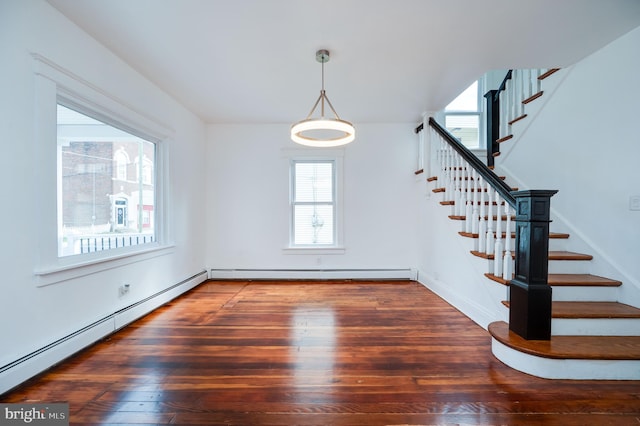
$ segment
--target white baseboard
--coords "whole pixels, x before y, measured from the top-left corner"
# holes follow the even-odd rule
[[[249,280],[253,279],[258,280],[281,279],[307,279],[311,280],[316,279],[367,279],[382,280],[387,279],[391,280],[396,279],[417,280],[417,275],[416,270],[411,268],[371,269],[223,269],[209,268],[209,279],[245,279]]]
[[[183,293],[193,288],[207,279],[207,272],[203,271],[151,296],[88,325],[65,337],[20,358],[0,368],[0,394],[4,393],[90,345],[157,308]]]
[[[458,292],[453,291],[450,287],[441,282],[430,277],[426,274],[420,271],[418,275],[418,282],[435,293],[483,328],[487,329],[489,324],[497,319],[497,314],[488,310],[483,306],[468,298]]]

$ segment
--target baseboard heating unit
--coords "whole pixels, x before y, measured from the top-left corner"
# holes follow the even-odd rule
[[[0,367],[0,395],[30,378],[101,339],[111,334],[130,323],[172,300],[187,291],[195,287],[206,280],[208,275],[206,269],[186,279],[135,303],[83,327],[68,335],[59,339],[8,364]]]
[[[209,279],[236,279],[259,280],[268,280],[272,279],[293,280],[297,279],[306,280],[357,279],[388,280],[417,280],[417,270],[410,268],[370,269],[221,269],[211,268],[209,271]]]

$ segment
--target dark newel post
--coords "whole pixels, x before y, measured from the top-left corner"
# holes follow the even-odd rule
[[[490,167],[494,165],[494,153],[498,153],[500,149],[497,140],[499,137],[499,121],[500,117],[499,106],[499,95],[498,97],[499,90],[491,90],[484,95],[486,99],[486,133],[487,155],[487,165]]]
[[[527,340],[549,340],[551,336],[551,302],[552,290],[548,283],[548,261],[550,210],[550,198],[558,191],[554,190],[527,190],[510,193],[516,198],[516,244],[515,277],[511,282],[510,291],[509,329]]]

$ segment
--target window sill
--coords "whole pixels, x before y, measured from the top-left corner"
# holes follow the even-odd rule
[[[336,247],[288,247],[283,249],[283,254],[288,255],[340,255],[345,254],[345,247],[334,246]]]
[[[174,244],[168,245],[158,245],[140,250],[115,253],[107,256],[103,255],[99,257],[89,258],[83,256],[83,260],[73,259],[59,259],[58,264],[34,270],[36,286],[42,287],[61,282],[107,270],[169,254],[173,252]]]

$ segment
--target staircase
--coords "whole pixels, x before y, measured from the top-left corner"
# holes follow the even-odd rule
[[[617,301],[618,290],[623,283],[613,279],[590,274],[589,264],[594,258],[589,254],[567,251],[570,244],[570,234],[553,231],[553,222],[549,233],[548,282],[552,289],[551,340],[527,340],[510,330],[507,321],[495,321],[487,326],[492,338],[492,351],[498,359],[515,369],[543,378],[586,379],[640,379],[640,309]],[[498,317],[508,318],[510,281],[513,277],[514,212],[506,202],[471,166],[457,156],[439,135],[432,133],[431,139],[440,139],[438,175],[429,177],[427,181],[436,184],[432,191],[442,196],[441,205],[450,210],[446,213],[451,221],[460,221],[462,229],[457,237],[471,240],[474,248],[468,255],[487,261],[485,277],[497,286],[505,286],[507,297],[500,303],[504,310]],[[530,84],[532,78],[539,82],[553,75],[558,70],[518,72],[527,80],[506,82],[516,88],[504,95],[506,99],[525,99],[516,105],[501,109],[502,121],[498,143],[508,143],[513,139],[512,125],[528,118],[524,107],[542,97],[543,93],[539,84]],[[499,156],[499,150],[493,154]]]

